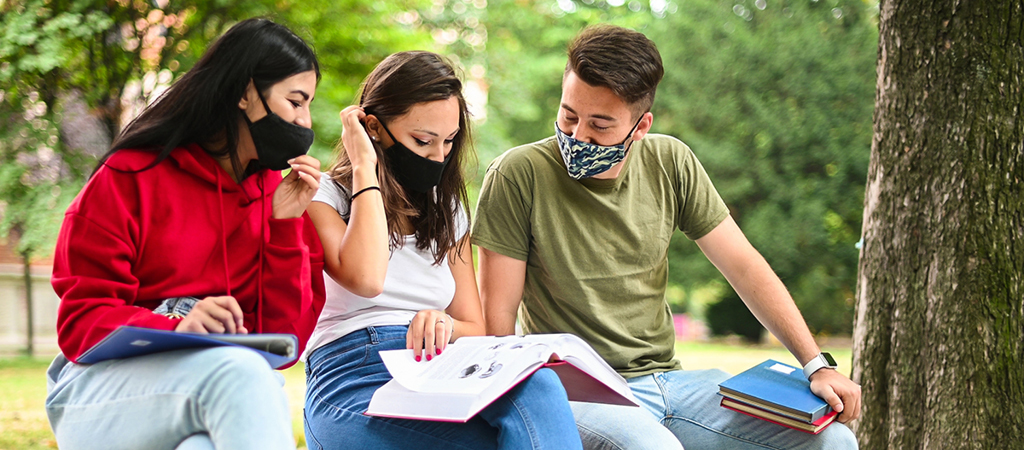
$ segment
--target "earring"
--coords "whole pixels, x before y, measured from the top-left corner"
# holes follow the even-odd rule
[[[371,136],[371,140],[373,140],[375,142],[379,141],[378,140],[377,136]]]

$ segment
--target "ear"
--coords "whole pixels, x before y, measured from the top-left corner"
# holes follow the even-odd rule
[[[255,93],[255,87],[253,82],[250,78],[250,80],[243,94],[243,95],[239,101],[238,106],[241,110],[247,110],[252,103],[252,98]]]
[[[650,130],[652,126],[653,122],[653,114],[650,112],[646,112],[641,118],[637,127],[632,136],[634,141],[638,141],[642,139]]]
[[[372,140],[380,144],[384,147],[391,145],[385,142],[390,142],[389,136],[385,132],[381,123],[373,114],[366,116],[364,120],[364,128]]]

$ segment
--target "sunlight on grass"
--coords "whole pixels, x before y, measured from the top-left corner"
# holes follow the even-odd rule
[[[45,371],[49,363],[50,358],[0,358],[0,450],[32,450],[57,448],[55,440],[50,430],[44,408],[46,389]],[[708,342],[677,342],[676,347],[677,358],[685,369],[704,369],[717,368],[733,374],[739,373],[769,358],[793,365],[799,365],[784,347],[769,345],[750,346],[723,341]],[[282,372],[285,378],[285,388],[291,408],[293,432],[300,449],[305,449],[302,415],[305,389],[304,366],[300,363]],[[848,375],[850,371],[852,353],[849,346],[824,346],[825,350],[830,351],[839,363],[841,372]]]

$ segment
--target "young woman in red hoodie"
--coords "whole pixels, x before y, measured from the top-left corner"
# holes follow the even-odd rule
[[[318,238],[302,215],[319,186],[319,161],[305,154],[313,141],[309,109],[320,75],[317,59],[309,46],[287,28],[264,19],[251,19],[236,24],[210,47],[196,65],[124,129],[68,210],[57,242],[52,283],[61,300],[57,323],[61,351],[48,371],[49,393],[45,408],[61,449],[172,449],[176,448],[263,449],[295,448],[289,414],[280,378],[256,352],[233,348],[182,350],[80,365],[76,358],[121,325],[180,331],[220,333],[275,332],[297,334],[304,345],[323,306],[322,257]],[[283,180],[279,170],[293,169]]]

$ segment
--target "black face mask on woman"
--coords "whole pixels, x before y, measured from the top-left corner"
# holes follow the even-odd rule
[[[256,91],[267,113],[265,117],[252,123],[244,112],[243,113],[256,149],[257,157],[260,166],[273,170],[280,171],[290,167],[289,160],[307,153],[315,137],[313,130],[284,120],[270,109],[262,94]]]
[[[412,191],[422,193],[428,192],[440,183],[442,174],[453,153],[450,152],[443,162],[437,162],[421,156],[409,149],[395,138],[388,128],[381,123],[381,125],[391,138],[394,144],[386,149],[384,153],[388,156],[390,169],[401,186]]]

